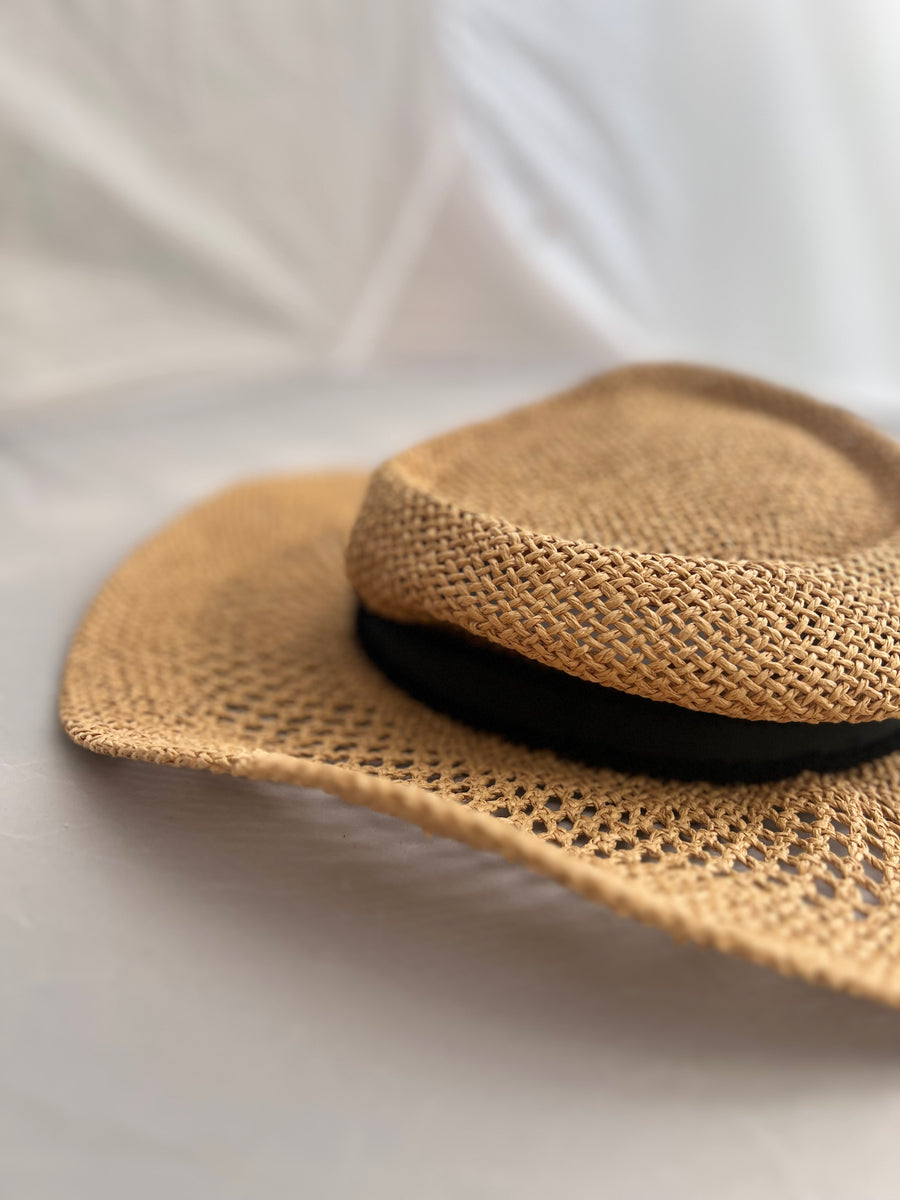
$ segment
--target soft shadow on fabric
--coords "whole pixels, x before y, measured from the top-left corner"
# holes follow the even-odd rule
[[[625,1053],[657,1049],[692,1062],[791,1064],[798,1094],[815,1086],[816,1067],[845,1063],[850,1083],[854,1067],[882,1066],[892,1075],[900,1058],[900,1012],[815,987],[693,945],[676,946],[666,934],[614,915],[521,868],[447,840],[429,838],[413,826],[322,794],[295,788],[93,757],[67,744],[65,755],[86,799],[147,877],[157,876],[170,904],[192,906],[200,893],[215,885],[226,917],[252,922],[285,953],[303,954],[328,944],[330,953],[359,965],[454,1019],[478,1020],[501,1009],[524,1042],[548,1036],[548,1006],[553,1006],[552,1037],[573,1040],[590,1059],[593,1047],[613,1039]],[[785,1072],[780,1070],[772,1082],[783,1093]],[[765,1086],[758,1071],[751,1086]]]

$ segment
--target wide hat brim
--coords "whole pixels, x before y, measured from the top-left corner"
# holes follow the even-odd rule
[[[592,900],[686,938],[822,984],[891,1004],[900,1004],[900,817],[900,752],[827,776],[810,771],[770,784],[728,784],[668,781],[584,765],[547,750],[533,750],[436,712],[396,687],[368,660],[355,635],[356,600],[345,573],[345,546],[367,482],[361,474],[256,481],[228,491],[183,516],[134,553],[117,571],[94,602],[72,644],[59,702],[64,728],[77,743],[102,754],[314,787],[526,865]]]

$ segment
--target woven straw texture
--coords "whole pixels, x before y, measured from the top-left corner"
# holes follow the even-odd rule
[[[350,545],[348,568],[352,583],[371,610],[405,622],[445,622],[579,677],[655,699],[728,716],[781,721],[869,721],[900,714],[900,449],[851,415],[801,396],[723,371],[652,365],[615,372],[557,398],[414,448],[387,463],[374,476]]]
[[[317,787],[520,862],[597,901],[671,932],[813,981],[900,1005],[900,753],[831,776],[807,772],[772,785],[677,783],[586,767],[550,752],[527,749],[432,711],[394,686],[369,662],[353,636],[355,600],[345,572],[345,549],[368,482],[358,475],[256,482],[228,491],[178,520],[131,556],[97,597],[72,645],[60,698],[63,724],[74,740],[100,753]],[[869,543],[887,560],[890,447],[845,418],[828,416],[836,435],[820,444],[791,416],[796,439],[778,448],[786,418],[771,392],[751,419],[737,399],[720,401],[749,441],[749,458],[727,478],[705,468],[707,449],[667,418],[652,386],[635,396],[637,446],[658,437],[646,422],[658,419],[669,455],[659,470],[671,480],[699,473],[702,489],[727,509],[735,558],[746,551],[771,558],[772,546],[796,562],[824,561],[826,550]],[[553,534],[560,569],[572,570],[575,552],[593,534],[595,563],[612,559],[596,537],[602,525],[624,564],[647,564],[651,536],[668,552],[654,559],[668,573],[716,536],[717,509],[693,525],[694,501],[670,497],[655,518],[626,499],[638,469],[618,462],[627,439],[620,390],[606,381],[593,386],[611,402],[616,455],[592,455],[598,499],[574,525],[567,502],[541,520],[528,519],[527,507],[548,499],[538,478],[530,496],[522,489],[507,521],[478,517],[477,526],[504,536],[531,526],[551,531],[532,539],[544,554]],[[487,478],[447,471],[437,486],[473,502],[519,470],[513,456]],[[584,563],[579,590],[561,594],[533,577],[523,595],[554,623],[584,597]],[[578,463],[583,430],[574,420],[592,392],[588,388],[556,401],[561,436]],[[761,448],[768,437],[783,466],[783,503],[797,508],[797,523],[782,518],[769,490],[773,473]],[[409,514],[395,529],[396,542],[409,542],[407,561],[423,561],[424,550],[402,530],[421,529],[429,547],[442,535]],[[833,611],[836,630],[815,618],[826,647],[847,642],[842,623],[857,611],[844,599]],[[847,696],[851,683],[823,689],[824,672],[780,695]],[[828,465],[829,479],[804,478],[815,491],[814,504],[794,481],[801,461]],[[386,484],[383,471],[370,486],[360,530],[379,530],[371,499]],[[873,608],[865,634],[853,633],[860,654],[889,619]],[[527,440],[537,409],[511,419],[512,441]],[[737,521],[737,494],[759,498],[752,520]],[[695,585],[696,611],[714,604],[712,584]],[[703,565],[712,579],[733,578],[725,559]],[[643,681],[642,654],[627,649],[622,654]],[[656,609],[656,628],[672,639],[673,620]],[[434,444],[413,461],[441,465]],[[357,577],[366,554],[357,535],[353,552]],[[459,567],[477,596],[480,574]],[[868,677],[855,685],[864,702],[874,685]],[[580,498],[594,493],[571,471]],[[640,483],[652,489],[654,470],[644,469]],[[766,577],[788,582],[797,567]],[[894,650],[885,634],[884,673]],[[741,622],[740,646],[755,646]],[[733,446],[724,422],[715,436]],[[521,580],[524,559],[516,558],[512,574]],[[808,592],[830,606],[832,592]],[[433,501],[435,513],[447,513],[450,502]],[[815,554],[802,553],[799,529]],[[656,606],[669,594],[655,586]]]

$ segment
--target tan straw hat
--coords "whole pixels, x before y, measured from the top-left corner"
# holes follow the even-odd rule
[[[61,696],[62,722],[73,739],[99,753],[319,788],[525,864],[598,902],[691,939],[822,984],[900,1004],[900,473],[899,447],[850,415],[791,392],[725,372],[675,365],[625,368],[543,402],[409,449],[373,473],[259,480],[218,495],[162,531],[122,564],[93,604],[70,650]]]

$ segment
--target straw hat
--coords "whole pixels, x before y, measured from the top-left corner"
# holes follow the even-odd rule
[[[630,367],[490,422],[451,433],[402,453],[373,473],[262,480],[236,487],[182,517],[131,555],[97,597],[72,644],[60,699],[63,725],[76,742],[104,754],[316,787],[522,863],[587,897],[687,938],[814,981],[897,1005],[900,998],[900,449],[856,418],[800,395],[724,372],[675,365]]]

